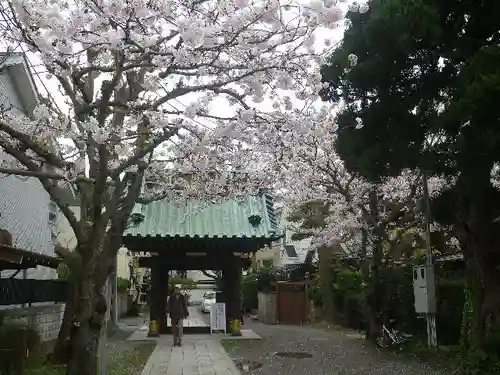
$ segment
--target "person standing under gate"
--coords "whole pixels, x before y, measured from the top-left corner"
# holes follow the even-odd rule
[[[189,314],[186,301],[184,296],[181,292],[181,285],[175,285],[173,294],[169,298],[167,306],[167,311],[169,314],[171,320],[174,346],[181,346],[182,337],[183,331],[183,319],[187,318]]]

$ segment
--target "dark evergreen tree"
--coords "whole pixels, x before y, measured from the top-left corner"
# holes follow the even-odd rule
[[[323,80],[331,85],[323,92],[324,99],[345,105],[338,118],[339,134],[336,150],[351,170],[376,182],[386,176],[395,175],[405,168],[425,170],[431,174],[444,176],[450,180],[449,188],[433,203],[435,218],[444,223],[453,225],[459,237],[466,261],[469,281],[473,291],[474,316],[473,342],[482,346],[489,331],[500,325],[500,231],[495,219],[500,216],[500,192],[492,185],[490,174],[500,159],[500,46],[500,17],[500,2],[493,0],[371,0],[371,10],[365,14],[349,13],[352,24],[347,28],[342,44],[322,70]],[[357,65],[349,66],[350,55],[357,56]],[[361,119],[363,127],[356,129],[356,117]]]

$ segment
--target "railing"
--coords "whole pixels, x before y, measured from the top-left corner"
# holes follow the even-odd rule
[[[11,305],[32,303],[41,302],[65,302],[66,300],[68,289],[66,281],[56,280],[14,279],[0,279],[0,305]]]

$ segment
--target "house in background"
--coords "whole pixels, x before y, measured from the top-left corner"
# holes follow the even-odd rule
[[[56,244],[57,244],[71,251],[75,249],[77,242],[74,232],[64,214],[56,207]],[[68,185],[60,189],[60,196],[62,197],[62,201],[67,204],[78,220],[80,219],[80,200],[77,190]],[[127,279],[130,279],[130,268],[129,266],[133,259],[126,248],[120,248],[117,254],[116,263],[116,277]],[[140,278],[142,279],[143,269],[140,270]]]
[[[54,247],[56,239],[56,227],[57,207],[37,178],[0,174],[0,228],[6,230],[11,234],[14,247],[54,257]],[[20,53],[10,53],[8,54],[0,54],[0,111],[10,111],[16,113],[22,113],[31,117],[38,102],[38,94],[24,54]],[[52,279],[56,277],[56,271],[46,267],[38,267],[18,273],[15,277],[37,279]],[[11,160],[10,156],[6,154],[0,149],[0,160],[3,162]],[[14,271],[3,271],[1,277],[10,277]]]
[[[307,238],[297,241],[292,239],[293,234],[295,233],[287,219],[289,213],[290,207],[286,205],[275,209],[279,229],[283,234],[283,238],[271,247],[257,252],[255,256],[256,264],[258,268],[271,266],[277,268],[289,267],[295,265],[299,265],[304,263],[310,251],[311,243],[311,238]],[[313,254],[313,258],[317,258],[317,254]]]

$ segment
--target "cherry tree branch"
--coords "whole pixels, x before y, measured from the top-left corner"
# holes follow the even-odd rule
[[[9,136],[25,145],[33,151],[47,163],[55,167],[60,168],[65,168],[65,162],[58,156],[50,152],[45,148],[41,146],[34,140],[28,135],[20,132],[14,129],[8,125],[4,122],[0,120],[0,130],[8,134]]]
[[[48,177],[41,174],[40,168],[24,153],[19,151],[8,143],[1,139],[0,140],[0,145],[5,151],[16,159],[32,172],[38,173],[37,178],[55,202],[68,221],[75,234],[77,240],[81,240],[83,236],[82,230],[79,222],[76,218],[74,212],[70,209],[68,204],[63,201],[57,189],[57,184],[51,181]]]

